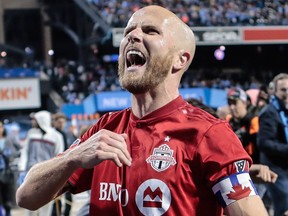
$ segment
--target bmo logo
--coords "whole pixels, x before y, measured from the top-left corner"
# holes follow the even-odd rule
[[[139,187],[136,193],[135,198],[136,203],[138,208],[142,214],[146,216],[150,215],[157,216],[163,215],[169,208],[171,203],[171,193],[169,189],[166,184],[162,181],[157,179],[149,179],[142,183]]]
[[[128,203],[129,199],[129,195],[127,189],[121,189],[121,184],[109,183],[102,182],[101,184],[100,182],[100,195],[99,200],[103,200],[114,201],[114,202],[118,201],[120,202],[122,206],[126,206]]]

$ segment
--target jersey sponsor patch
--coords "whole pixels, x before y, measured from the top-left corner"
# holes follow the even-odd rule
[[[141,213],[146,216],[150,216],[151,215],[156,216],[160,216],[166,213],[170,207],[172,199],[171,192],[169,188],[166,184],[166,183],[158,179],[148,179],[139,186],[136,192],[135,199],[136,204]]]
[[[224,208],[232,203],[245,197],[253,196],[254,195],[258,195],[258,194],[248,172],[239,172],[241,173],[236,173],[226,177],[212,187],[212,189],[218,200],[223,208]]]

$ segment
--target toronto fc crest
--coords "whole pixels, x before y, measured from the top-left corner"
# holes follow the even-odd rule
[[[146,162],[151,164],[151,167],[158,172],[164,171],[164,170],[168,169],[171,165],[175,165],[176,163],[175,158],[174,160],[173,153],[174,151],[170,149],[170,148],[167,144],[163,144],[157,148],[154,148],[153,153],[153,154],[146,159]]]

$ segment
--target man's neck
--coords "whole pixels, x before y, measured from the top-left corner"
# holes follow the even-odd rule
[[[141,118],[146,115],[164,106],[170,102],[175,99],[179,96],[179,92],[178,94],[170,95],[161,95],[157,94],[155,95],[145,93],[147,94],[136,95],[132,95],[132,110],[133,114],[139,118]]]

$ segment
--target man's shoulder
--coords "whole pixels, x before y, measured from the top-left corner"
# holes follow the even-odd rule
[[[265,115],[273,114],[278,113],[276,109],[272,104],[269,104],[264,107],[263,108],[259,113],[258,116],[261,117]]]
[[[52,141],[56,143],[58,143],[60,140],[60,142],[64,142],[64,139],[62,134],[54,128],[50,128],[44,136],[45,139]]]
[[[225,120],[222,120],[213,116],[213,113],[207,111],[202,109],[203,108],[196,107],[192,105],[188,104],[187,106],[182,107],[182,110],[180,110],[182,114],[187,116],[188,121],[197,122],[205,123],[210,124],[215,124]]]
[[[200,108],[193,106],[189,104],[190,105],[179,107],[178,112],[173,118],[178,119],[173,122],[178,122],[179,125],[177,125],[178,129],[181,128],[185,128],[185,130],[192,131],[197,131],[197,133],[200,137],[207,133],[208,131],[212,132],[216,130],[218,130],[218,128],[226,128],[228,124],[229,125],[227,121],[215,117],[206,111]],[[171,116],[170,119],[172,118]]]
[[[119,121],[124,118],[128,118],[129,119],[132,112],[131,113],[131,108],[129,108],[119,111],[115,111],[106,113],[101,117],[97,123],[101,123],[101,124],[110,122],[114,122],[115,120],[115,122]]]
[[[103,128],[113,129],[114,127],[119,126],[120,122],[122,124],[129,121],[131,113],[131,108],[129,108],[119,111],[115,111],[106,113],[89,129],[93,130],[90,132],[94,132]]]
[[[38,128],[30,128],[27,133],[27,135],[36,134],[41,133],[41,130]]]
[[[40,129],[36,128],[32,128],[30,129],[29,129],[27,133],[25,138],[26,140],[29,139],[38,139],[42,137],[42,133]]]
[[[54,128],[50,127],[52,128],[48,128],[50,129],[45,133],[48,134],[51,135],[49,134],[53,135],[62,136],[60,132]]]

